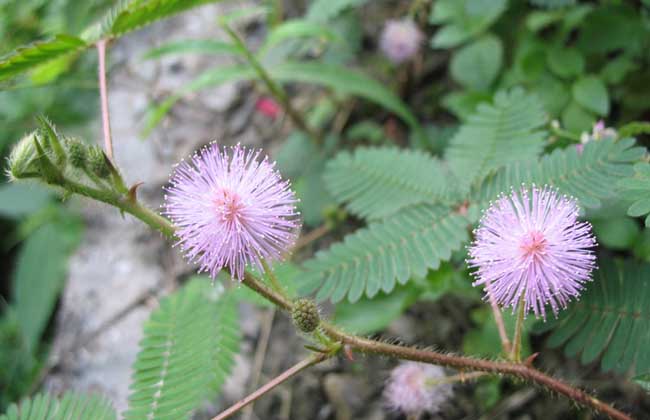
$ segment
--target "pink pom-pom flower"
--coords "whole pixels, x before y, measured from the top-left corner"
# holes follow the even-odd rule
[[[399,64],[412,58],[418,51],[423,39],[423,35],[413,20],[407,18],[400,20],[388,20],[385,24],[380,39],[380,49],[387,58],[395,64]]]
[[[452,396],[452,385],[443,381],[446,377],[443,368],[435,365],[413,362],[404,362],[393,369],[384,391],[384,397],[390,409],[403,412],[410,415],[417,415],[425,412],[434,413],[439,412],[443,403]]]
[[[472,284],[485,286],[486,296],[492,296],[499,305],[515,308],[523,301],[525,313],[533,312],[537,316],[546,317],[546,305],[550,304],[552,311],[556,316],[560,308],[565,308],[570,300],[578,297],[586,282],[590,281],[596,258],[592,250],[596,245],[590,223],[578,221],[579,208],[575,199],[561,195],[554,189],[547,187],[541,189],[534,185],[530,188],[522,187],[518,192],[514,191],[508,196],[502,195],[484,214],[475,233],[475,240],[469,249],[468,266],[478,269],[474,272],[476,281]]]
[[[268,158],[259,159],[261,151],[250,150],[238,145],[222,151],[214,142],[194,155],[189,161],[184,161],[177,165],[170,179],[170,186],[166,188],[165,203],[165,213],[177,228],[178,243],[187,259],[200,265],[200,271],[206,271],[214,279],[223,268],[228,269],[232,277],[241,280],[248,265],[255,265],[262,271],[262,259],[270,261],[280,259],[288,252],[295,242],[300,223],[296,209],[296,199],[288,181],[284,181]]]

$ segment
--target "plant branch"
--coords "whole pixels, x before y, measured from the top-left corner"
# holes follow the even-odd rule
[[[105,152],[109,159],[113,162],[113,150],[111,132],[108,99],[106,75],[106,48],[107,40],[103,39],[97,42],[96,46],[98,53],[98,59],[99,63],[98,68],[98,73],[100,96],[101,109],[104,144]]]
[[[323,141],[322,136],[311,127],[307,123],[300,113],[294,108],[288,96],[282,86],[275,82],[268,72],[264,68],[257,58],[251,52],[241,37],[228,25],[224,23],[223,28],[232,39],[236,46],[240,48],[249,65],[253,68],[267,88],[272,96],[280,103],[292,121],[299,129],[307,134],[317,145],[321,145]]]
[[[228,418],[235,414],[249,404],[255,401],[276,387],[290,379],[300,372],[329,358],[330,354],[316,354],[298,363],[275,378],[254,392],[238,402],[215,417],[211,420],[223,420]]]
[[[349,334],[322,320],[319,327],[330,338],[350,348],[364,353],[382,355],[400,359],[441,365],[461,369],[507,375],[519,378],[525,381],[535,383],[563,395],[576,402],[618,420],[633,420],[629,416],[581,390],[548,375],[524,363],[501,362],[443,353],[386,343]],[[69,190],[114,205],[140,219],[147,224],[171,239],[174,235],[174,227],[168,220],[136,202],[126,200],[111,194],[78,184],[68,182],[66,186]],[[294,303],[281,292],[273,290],[249,272],[246,272],[242,283],[285,311],[291,312]],[[258,398],[266,392],[302,370],[331,356],[327,354],[320,354],[314,358],[301,362],[238,404],[239,409]],[[224,419],[236,411],[228,410],[212,420]]]

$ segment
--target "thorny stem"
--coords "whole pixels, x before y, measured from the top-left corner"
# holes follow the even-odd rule
[[[270,75],[264,68],[256,57],[251,52],[240,36],[228,25],[224,23],[223,27],[233,41],[241,51],[248,62],[258,75],[271,94],[282,106],[293,122],[299,129],[307,134],[317,145],[321,145],[323,141],[322,136],[307,124],[307,123],[298,111],[294,108],[285,91],[280,85],[276,83]]]
[[[461,369],[512,376],[528,382],[535,383],[563,395],[580,404],[595,410],[617,420],[633,420],[629,416],[579,389],[546,374],[525,363],[501,362],[443,353],[382,342],[352,335],[325,321],[321,321],[320,326],[325,335],[339,343],[362,353],[388,356],[399,359],[434,364]],[[66,187],[71,191],[114,205],[140,219],[151,227],[170,238],[174,238],[174,228],[168,220],[138,203],[115,198],[115,194],[108,195],[104,192],[69,182]],[[302,362],[287,371],[251,395],[212,420],[226,419],[225,414],[231,415],[250,402],[258,398],[266,392],[302,370],[332,355],[331,353],[324,353]],[[274,304],[281,309],[290,312],[293,306],[292,301],[283,294],[270,288],[250,272],[246,272],[242,283]]]
[[[434,386],[453,383],[460,382],[464,382],[485,376],[490,374],[486,372],[478,372],[462,373],[462,372],[458,374],[436,379],[430,379],[425,382],[426,385]]]
[[[519,303],[518,312],[513,340],[513,347],[511,357],[513,361],[517,362],[521,362],[521,346],[523,326],[525,317],[525,306],[524,302],[525,296],[523,293]]]
[[[97,41],[96,46],[98,53],[99,62],[98,69],[98,74],[100,94],[101,109],[104,143],[105,153],[112,162],[113,158],[113,150],[109,115],[107,86],[106,77],[106,48],[107,40],[104,39]]]
[[[287,381],[300,372],[329,358],[332,355],[326,354],[315,354],[310,357],[298,363],[278,376],[276,377],[253,393],[249,395],[215,417],[211,420],[223,420],[228,418],[235,414],[249,404],[260,398],[274,388]]]

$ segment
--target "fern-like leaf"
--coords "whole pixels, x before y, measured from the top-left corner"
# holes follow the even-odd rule
[[[68,35],[61,34],[49,40],[35,42],[28,45],[17,48],[16,50],[0,59],[0,81],[4,81],[52,60],[81,50],[87,47],[87,44],[79,38]]]
[[[360,7],[369,0],[316,0],[311,3],[307,12],[307,19],[323,22],[330,20],[341,14],[344,10],[355,7]]]
[[[232,293],[220,291],[203,279],[194,279],[178,292],[162,301],[159,309],[153,312],[144,329],[144,337],[141,343],[141,350],[133,367],[134,375],[128,410],[125,414],[125,419],[185,419],[207,397],[217,392],[230,372],[234,362],[234,355],[238,352],[240,340],[236,299]]]
[[[453,172],[468,186],[477,184],[486,176],[495,170],[510,163],[533,158],[539,155],[544,145],[545,133],[541,128],[546,119],[542,105],[534,96],[527,94],[521,89],[514,89],[508,92],[500,92],[495,95],[494,104],[480,104],[477,110],[459,130],[451,140],[446,156]]]
[[[315,257],[304,264],[306,271],[303,278],[305,294],[320,288],[316,296],[318,300],[330,299],[334,302],[340,301],[347,295],[349,301],[355,302],[364,294],[371,298],[377,294],[379,290],[390,292],[394,289],[396,281],[403,284],[413,275],[423,277],[430,268],[436,269],[441,262],[449,259],[452,251],[459,249],[460,245],[468,239],[467,229],[468,219],[451,208],[443,205],[427,205],[423,204],[407,208],[382,222],[373,224],[346,237],[342,243],[335,244],[327,250],[318,252]]]
[[[158,20],[166,18],[198,6],[216,2],[222,0],[141,0],[123,3],[108,14],[104,24],[103,35],[115,37],[140,28]]]
[[[324,178],[327,188],[339,202],[345,203],[350,212],[362,217],[373,219],[386,217],[409,205],[428,202],[433,203],[453,203],[452,197],[451,176],[441,162],[422,151],[412,150],[402,150],[391,147],[382,148],[357,148],[354,153],[342,152],[334,159],[328,162]]]
[[[645,220],[646,227],[650,227],[650,194],[650,164],[646,162],[638,162],[634,167],[634,175],[623,179],[618,183],[622,190],[621,196],[630,200],[632,203],[628,210],[628,215],[636,217],[648,215]]]
[[[580,354],[582,363],[590,363],[601,357],[601,370],[606,371],[612,370],[622,373],[630,372],[634,376],[645,374],[650,372],[650,296],[650,265],[630,261],[620,262],[605,259],[601,260],[593,282],[589,284],[579,300],[571,303],[568,309],[560,314],[559,318],[542,326],[540,330],[553,330],[547,344],[554,347],[564,345],[566,354],[571,357]]]
[[[110,402],[104,398],[96,395],[79,395],[68,392],[59,400],[46,394],[39,394],[30,399],[26,399],[18,404],[12,404],[4,415],[0,416],[0,420],[65,420],[69,419],[82,420],[115,420],[117,416]]]
[[[501,193],[508,193],[513,187],[517,187],[523,183],[554,186],[564,193],[578,199],[582,206],[593,208],[601,207],[601,200],[614,197],[619,191],[616,182],[632,175],[632,163],[643,157],[644,149],[640,147],[634,147],[634,139],[625,139],[617,142],[611,139],[587,143],[581,154],[573,146],[562,150],[558,149],[537,161],[520,162],[510,165],[497,173],[492,179],[486,181],[473,196],[470,202],[484,208],[487,204]]]

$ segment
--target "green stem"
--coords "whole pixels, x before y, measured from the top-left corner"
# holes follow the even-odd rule
[[[120,195],[115,192],[93,188],[71,180],[65,179],[60,186],[65,190],[97,200],[116,207],[125,212],[130,214],[139,219],[152,228],[160,232],[169,239],[173,238],[175,230],[170,221],[144,206],[137,201],[129,199],[128,195]]]
[[[516,362],[521,362],[521,346],[523,326],[525,318],[525,292],[524,292],[519,302],[518,311],[515,330],[513,340],[513,346],[511,355],[511,359]]]
[[[261,258],[260,259],[261,263],[264,270],[270,280],[271,284],[275,289],[277,292],[282,293],[284,289],[278,280],[273,270],[266,261],[265,259]]]
[[[256,57],[251,52],[241,37],[228,25],[224,23],[223,27],[233,41],[241,50],[245,58],[258,75],[269,91],[272,96],[280,103],[293,122],[299,129],[307,134],[317,145],[321,145],[323,141],[322,136],[309,126],[301,115],[292,105],[288,96],[282,86],[275,82]]]

